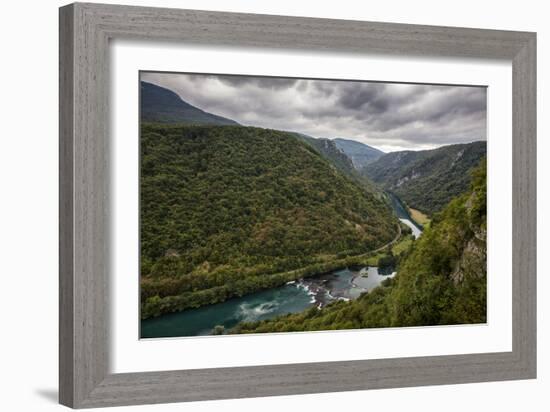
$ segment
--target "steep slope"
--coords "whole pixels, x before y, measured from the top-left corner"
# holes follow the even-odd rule
[[[360,142],[341,138],[337,138],[333,140],[337,147],[341,150],[351,159],[352,163],[357,170],[361,170],[367,165],[375,161],[379,158],[384,155],[384,152]]]
[[[378,198],[382,196],[379,188],[371,182],[369,178],[360,174],[349,157],[339,148],[334,140],[323,138],[316,138],[300,133],[295,133],[297,137],[305,142],[314,148],[341,172],[364,187],[367,190],[377,194]]]
[[[283,316],[266,321],[239,324],[234,333],[247,333],[277,332],[414,326],[485,323],[487,319],[486,312],[486,169],[485,160],[474,172],[470,191],[453,200],[443,211],[435,216],[432,224],[412,246],[398,265],[396,277],[384,281],[382,286],[362,295],[355,301],[333,303],[320,310],[314,307],[302,313]]]
[[[141,136],[141,282],[143,317],[219,302],[231,297],[282,284],[287,281],[324,270],[322,265],[344,257],[360,254],[390,242],[397,234],[396,220],[387,204],[341,173],[311,147],[298,140],[293,134],[257,128],[234,126],[181,126],[144,124]]]
[[[347,175],[351,175],[355,172],[353,164],[350,158],[342,151],[338,148],[333,140],[322,138],[316,138],[300,133],[294,133],[297,137],[313,147],[324,157],[337,167],[341,171]]]
[[[141,120],[146,122],[173,123],[208,124],[215,125],[238,125],[235,121],[209,113],[189,104],[181,99],[177,94],[170,90],[147,82],[140,81],[141,88],[140,101],[141,109]]]
[[[381,157],[376,161],[366,166],[362,172],[384,188],[395,193],[411,207],[430,215],[442,209],[453,198],[467,191],[470,183],[470,172],[486,154],[486,142],[479,141],[473,143],[444,146],[433,150],[392,152]]]

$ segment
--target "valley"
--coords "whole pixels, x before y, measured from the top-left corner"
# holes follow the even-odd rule
[[[172,126],[143,124],[141,137],[142,165],[141,199],[143,206],[141,213],[141,284],[142,318],[222,302],[231,298],[282,285],[286,282],[344,267],[391,242],[399,234],[398,223],[380,192],[368,190],[340,172],[309,146],[288,133],[240,126]]]
[[[401,198],[409,207],[429,216],[442,210],[452,199],[468,190],[470,181],[470,173],[486,155],[486,143],[481,140],[476,142],[443,146],[435,149],[418,151],[399,151],[386,154],[361,169],[361,173],[366,176],[386,190],[390,191]]]

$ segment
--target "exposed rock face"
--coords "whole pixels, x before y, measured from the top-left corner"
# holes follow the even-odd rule
[[[168,249],[165,253],[165,257],[179,257],[180,255],[178,251],[174,249]]]
[[[487,234],[486,225],[477,225],[471,219],[467,227],[473,235],[467,242],[463,250],[462,255],[450,277],[456,285],[462,281],[469,276],[480,278],[486,276],[487,270],[487,248],[486,244]],[[468,216],[471,218],[476,200],[476,193],[472,193],[465,203]]]
[[[463,251],[461,258],[457,264],[455,269],[450,276],[456,285],[457,284],[463,281],[465,277],[470,276],[480,278],[486,276],[487,270],[487,265],[486,260],[487,256],[486,251],[486,242],[476,236],[467,242],[466,246]],[[482,235],[480,231],[480,236],[487,237],[484,230]]]

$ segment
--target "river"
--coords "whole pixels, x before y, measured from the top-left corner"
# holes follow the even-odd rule
[[[395,274],[379,274],[376,266],[357,270],[349,269],[338,270],[325,274],[288,283],[283,286],[251,294],[238,298],[234,298],[221,303],[183,311],[141,321],[141,338],[177,337],[187,336],[210,335],[214,327],[220,325],[227,330],[232,328],[242,321],[256,321],[272,318],[278,315],[300,312],[314,306],[319,308],[335,300],[349,300],[357,298],[361,294],[379,286],[382,281]]]
[[[410,215],[407,209],[403,204],[401,200],[395,195],[389,192],[388,193],[391,201],[392,207],[397,216],[401,222],[405,224],[411,228],[414,238],[417,239],[421,235],[422,231],[422,227],[416,224]]]

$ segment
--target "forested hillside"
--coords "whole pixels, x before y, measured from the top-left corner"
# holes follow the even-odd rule
[[[381,157],[376,161],[366,166],[362,171],[367,176],[385,189],[395,193],[411,207],[429,215],[439,211],[455,197],[467,191],[470,183],[470,171],[479,164],[480,160],[486,155],[486,142],[481,141],[470,143],[444,146],[433,150],[392,152]]]
[[[140,85],[140,109],[141,120],[145,122],[170,123],[212,124],[213,125],[237,125],[235,121],[206,112],[184,101],[174,92],[168,89],[141,80]]]
[[[397,233],[397,222],[388,205],[343,174],[316,151],[290,133],[242,126],[194,126],[143,124],[141,130],[141,278],[142,318],[217,302],[265,288],[277,286],[287,281],[320,271],[325,263],[378,248],[394,239]]]
[[[481,165],[473,171],[470,190],[450,202],[441,213],[435,214],[432,224],[412,246],[398,264],[396,276],[383,282],[381,286],[351,302],[336,302],[320,310],[314,307],[302,313],[283,316],[266,321],[240,324],[233,332],[237,333],[301,331],[361,328],[486,323],[486,235],[487,231],[486,210],[486,165],[484,159]]]

